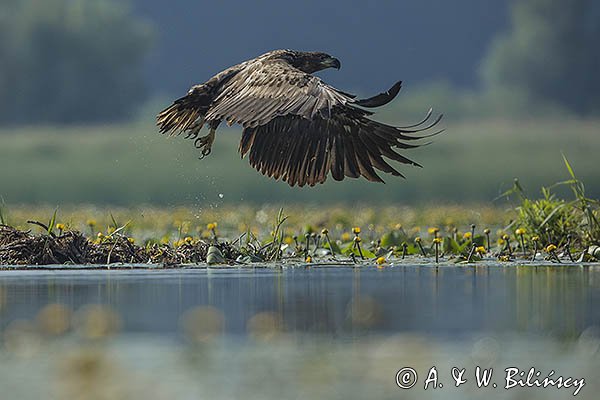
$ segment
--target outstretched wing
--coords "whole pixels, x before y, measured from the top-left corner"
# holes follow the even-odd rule
[[[248,64],[226,83],[213,101],[205,116],[206,121],[226,120],[229,124],[238,123],[245,127],[239,149],[242,156],[249,154],[250,164],[265,175],[286,181],[289,185],[313,185],[324,182],[330,173],[335,180],[342,180],[346,177],[358,178],[362,176],[371,181],[383,182],[376,170],[398,176],[403,176],[387,162],[385,158],[406,164],[418,165],[395,150],[419,147],[413,142],[423,137],[409,135],[429,128],[437,123],[441,116],[429,126],[418,128],[430,118],[432,112],[417,126],[399,128],[379,123],[368,118],[372,113],[359,107],[378,107],[391,101],[400,90],[401,82],[396,83],[390,90],[368,99],[356,100],[353,95],[337,90],[316,77],[299,70],[282,60],[257,60]]]
[[[282,60],[258,60],[248,65],[227,83],[219,94],[214,100],[206,116],[206,120],[225,120],[229,124],[238,123],[245,127],[253,127],[263,125],[280,116],[291,115],[299,116],[310,120],[318,116],[325,118],[329,118],[334,107],[344,105],[354,101],[353,96],[342,92],[326,84],[319,78],[298,70]]]
[[[239,149],[242,156],[248,154],[250,164],[262,173],[270,177],[283,180],[292,186],[314,185],[325,181],[330,173],[334,179],[340,181],[346,177],[357,178],[362,176],[370,181],[383,182],[376,170],[404,177],[401,173],[391,166],[386,159],[394,160],[403,164],[420,165],[398,153],[396,149],[406,149],[418,147],[413,141],[429,136],[413,136],[408,134],[428,129],[439,122],[441,116],[428,126],[418,128],[431,117],[431,109],[425,119],[411,129],[399,128],[380,123],[367,118],[365,111],[349,106],[333,107],[330,118],[318,116],[308,119],[294,115],[280,116],[263,125],[245,127]]]

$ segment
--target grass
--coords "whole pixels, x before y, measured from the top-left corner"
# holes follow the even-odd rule
[[[432,204],[464,202],[475,203],[489,202],[512,185],[513,178],[518,176],[525,187],[547,186],[569,177],[560,165],[561,150],[568,157],[582,181],[599,182],[600,171],[597,167],[597,150],[600,146],[599,120],[492,120],[461,122],[447,120],[445,124],[447,132],[437,137],[432,145],[409,152],[413,159],[423,164],[425,168],[401,168],[408,180],[387,177],[385,186],[351,179],[340,183],[332,181],[314,188],[289,188],[287,184],[266,178],[250,167],[246,160],[240,160],[236,150],[240,135],[240,129],[220,129],[211,155],[200,162],[191,142],[180,138],[168,139],[159,135],[152,125],[131,125],[55,128],[43,127],[0,129],[0,194],[9,205],[22,202],[32,204],[73,204],[82,203],[125,205],[151,204],[168,205],[192,205],[199,208],[221,207],[225,204],[291,202],[298,204],[327,202],[331,203],[414,204],[425,202]],[[600,187],[592,186],[587,188],[589,197],[600,197]],[[391,122],[405,122],[404,118],[383,114],[382,119]]]

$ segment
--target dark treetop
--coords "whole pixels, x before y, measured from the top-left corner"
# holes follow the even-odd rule
[[[371,181],[382,182],[375,169],[397,176],[403,175],[385,161],[384,157],[405,164],[420,165],[398,153],[395,149],[410,149],[420,146],[414,141],[440,132],[435,132],[426,136],[408,135],[429,129],[439,122],[441,115],[430,124],[424,126],[431,116],[431,109],[420,123],[404,127],[394,127],[370,119],[371,112],[364,109],[382,106],[391,101],[400,90],[401,82],[397,82],[388,91],[367,99],[361,99],[330,86],[311,74],[323,69],[340,67],[340,61],[325,53],[275,50],[222,71],[204,83],[192,87],[188,93],[158,115],[157,120],[161,133],[179,134],[185,132],[206,157],[210,152],[215,130],[223,119],[229,124],[238,123],[244,127],[239,149],[242,156],[248,154],[250,164],[265,175],[285,181],[292,186],[314,185],[325,182],[329,174],[338,181],[346,177],[357,178],[362,176]],[[211,129],[207,136],[197,137],[205,123]]]

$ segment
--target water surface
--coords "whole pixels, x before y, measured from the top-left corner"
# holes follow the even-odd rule
[[[600,389],[600,307],[600,268],[591,266],[453,267],[404,266],[384,269],[371,268],[219,269],[56,271],[0,271],[0,327],[4,343],[0,348],[0,398],[5,399],[215,399],[430,399],[561,399],[573,397],[574,388],[503,388],[505,368],[517,367],[525,373],[532,367],[541,374],[585,379],[585,385],[576,398],[593,400]],[[56,338],[36,328],[48,304],[59,304],[74,312],[73,329]],[[92,303],[120,318],[120,333],[96,335],[94,329],[102,331],[102,320],[93,319],[86,329],[78,322]],[[418,372],[418,383],[411,389],[400,389],[395,381],[396,372],[408,366]],[[494,369],[495,388],[478,388],[473,374],[477,367]],[[443,388],[425,390],[423,384],[432,366],[437,369]],[[468,382],[456,389],[451,378],[452,367],[465,368]]]
[[[107,304],[123,317],[123,331],[168,334],[178,333],[178,322],[183,312],[193,307],[209,305],[223,312],[225,333],[244,335],[249,318],[260,312],[274,313],[281,320],[286,331],[330,335],[343,335],[404,332],[416,332],[442,336],[478,332],[511,332],[538,333],[563,337],[576,337],[587,328],[600,324],[600,267],[441,267],[403,266],[385,269],[367,268],[273,269],[214,269],[103,271],[0,271],[0,291],[3,297],[0,315],[0,328],[16,318],[33,318],[40,308],[49,303],[61,303],[75,310],[85,304]]]

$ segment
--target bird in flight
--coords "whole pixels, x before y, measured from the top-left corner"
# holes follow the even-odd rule
[[[292,187],[324,183],[330,173],[334,180],[341,181],[346,177],[357,178],[361,176],[370,181],[384,182],[375,170],[403,177],[401,173],[389,164],[389,160],[416,166],[421,166],[396,151],[420,147],[418,140],[440,133],[439,131],[424,135],[413,135],[433,127],[442,119],[441,115],[429,123],[432,113],[431,108],[424,119],[417,124],[401,127],[390,126],[369,118],[373,113],[365,109],[385,105],[395,97],[401,88],[401,81],[395,84],[387,91],[367,99],[358,99],[353,95],[334,88],[312,74],[327,68],[340,68],[340,61],[326,53],[285,50],[275,50],[231,67],[217,74],[204,83],[193,86],[186,95],[158,114],[157,123],[161,133],[167,133],[171,136],[183,133],[201,150],[202,158],[210,154],[217,127],[224,120],[229,126],[238,122],[243,128],[239,151],[242,157],[248,155],[250,165],[265,175],[285,181]],[[206,136],[199,137],[199,132],[205,124],[210,130]]]

